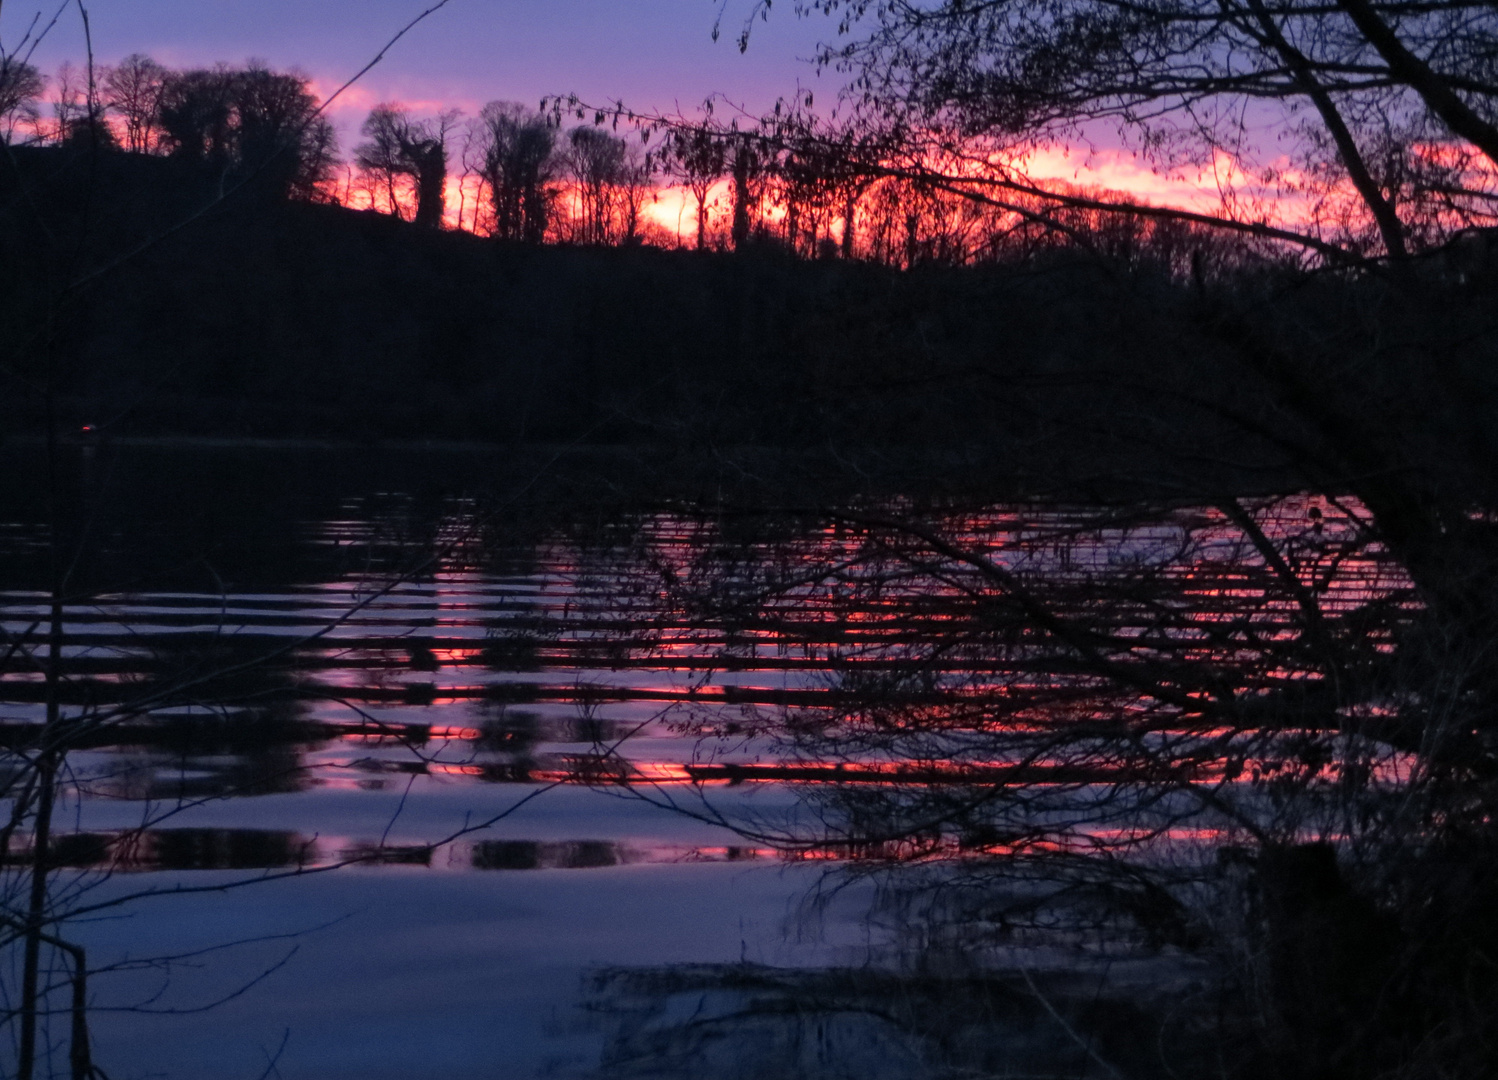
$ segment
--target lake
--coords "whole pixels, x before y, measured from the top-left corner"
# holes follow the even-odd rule
[[[60,933],[88,950],[95,1059],[113,1077],[929,1076],[977,1066],[996,1074],[1149,1075],[1135,1031],[1151,1003],[1206,978],[1197,960],[1112,926],[1065,943],[950,900],[955,883],[982,880],[983,905],[1033,892],[1066,845],[1196,872],[1204,845],[1273,810],[1258,777],[1272,755],[1190,727],[1194,700],[1229,682],[1242,700],[1310,699],[1323,683],[1299,648],[1294,590],[1276,589],[1257,538],[1288,554],[1331,618],[1407,604],[1405,580],[1359,529],[1358,510],[1317,495],[1263,501],[1252,527],[1211,506],[1107,506],[1028,501],[918,507],[894,493],[760,500],[721,498],[712,483],[670,484],[607,454],[70,444],[56,483],[44,484],[36,446],[6,448],[12,479],[0,501],[0,614],[9,644],[44,642],[51,575],[64,574],[61,710],[81,721],[59,787],[51,862]],[[17,647],[0,670],[0,724],[14,760],[46,718],[46,672]],[[1146,753],[1102,746],[1101,725],[1154,708],[1163,718]],[[55,1069],[67,1059],[66,968],[49,956],[54,1014],[43,1024]],[[10,902],[19,903],[31,838],[11,836]],[[1209,782],[1216,804],[1188,797]]]

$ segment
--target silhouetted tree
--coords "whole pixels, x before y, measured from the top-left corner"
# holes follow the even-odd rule
[[[235,73],[223,65],[216,68],[174,72],[165,77],[160,96],[159,114],[163,141],[173,156],[222,168],[227,168],[237,155],[234,137],[235,117]]]
[[[641,215],[646,201],[654,196],[654,181],[656,162],[654,154],[641,151],[637,143],[626,141],[624,145],[624,155],[615,189],[619,221],[617,242],[628,245],[640,243],[642,235]]]
[[[595,126],[578,126],[568,133],[568,143],[564,158],[573,182],[578,209],[578,240],[590,244],[605,244],[614,239],[613,208],[615,189],[624,177],[627,165],[626,147],[624,141]]]
[[[705,248],[708,232],[707,198],[712,189],[724,175],[727,167],[727,150],[724,135],[704,125],[699,127],[679,128],[670,131],[663,152],[664,163],[669,173],[680,180],[692,194],[696,208],[696,250]]]
[[[9,142],[13,138],[16,127],[23,122],[35,123],[38,118],[36,103],[45,89],[45,80],[35,67],[0,51],[0,137]]]
[[[52,139],[60,145],[70,140],[77,125],[81,122],[86,123],[91,113],[87,72],[82,72],[69,61],[65,61],[59,67],[54,78],[53,117]]]
[[[491,102],[483,107],[479,120],[480,173],[487,187],[494,213],[493,235],[502,239],[540,243],[546,235],[554,193],[550,187],[561,165],[554,154],[555,129],[540,115],[516,103]]]
[[[757,186],[762,166],[762,156],[756,143],[748,138],[742,136],[734,141],[732,156],[733,206],[732,213],[731,236],[735,249],[742,247],[749,238],[752,222],[757,213],[759,200]]]
[[[124,149],[134,153],[148,153],[155,149],[157,143],[162,95],[168,72],[149,56],[137,53],[129,56],[103,74],[104,102],[123,119],[125,132]]]
[[[251,66],[238,75],[236,100],[238,147],[241,169],[265,171],[268,186],[276,191],[310,198],[317,185],[328,176],[336,158],[336,141],[332,125],[317,113],[318,103],[303,75],[275,73],[263,67]]]
[[[256,188],[281,196],[292,194],[311,196],[332,167],[336,142],[332,127],[318,112],[318,104],[304,76],[274,72],[257,65],[240,70],[223,67],[169,73],[162,82],[159,113],[163,141],[172,155],[204,165],[220,173],[254,181]]]
[[[368,141],[356,148],[355,158],[360,167],[383,183],[393,213],[401,214],[396,182],[404,178],[414,187],[416,203],[413,220],[420,226],[434,228],[441,226],[444,211],[448,160],[447,136],[458,114],[446,111],[434,120],[414,121],[406,109],[396,103],[383,103],[373,109],[361,129]]]
[[[56,89],[53,105],[54,123],[52,137],[58,145],[74,149],[95,148],[105,150],[118,150],[118,139],[106,119],[107,106],[99,94],[98,81],[103,72],[97,68],[77,69],[68,61],[59,66],[55,81]]]
[[[85,114],[70,121],[60,135],[60,144],[73,150],[96,149],[107,151],[113,151],[121,148],[114,131],[101,116]]]

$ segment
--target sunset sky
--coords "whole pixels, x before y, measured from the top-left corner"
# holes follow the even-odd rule
[[[420,114],[455,107],[472,116],[487,100],[512,100],[535,106],[544,95],[574,93],[595,104],[618,98],[640,111],[692,110],[713,92],[761,112],[802,83],[829,101],[839,85],[836,73],[819,74],[806,59],[836,28],[826,19],[798,20],[787,6],[756,26],[748,53],[740,54],[736,41],[753,0],[695,0],[451,0],[414,29],[331,110],[347,152],[359,141],[358,127],[374,103],[396,99]],[[104,64],[141,51],[174,68],[261,59],[277,69],[300,69],[324,97],[372,58],[394,33],[436,0],[84,0],[91,19],[95,56]],[[1139,198],[1206,208],[1218,200],[1216,182],[1210,175],[1159,178],[1119,149],[1105,147],[1097,153],[1048,151],[1030,163],[1033,176],[1131,191]],[[7,0],[0,9],[0,42],[13,51],[35,16],[41,26],[61,12],[32,61],[45,73],[86,55],[76,0]],[[724,11],[722,36],[713,42],[712,29],[721,7]],[[656,210],[674,221],[680,206]]]
[[[713,91],[760,109],[817,75],[802,59],[832,27],[822,22],[798,22],[789,11],[758,27],[749,53],[740,55],[735,40],[751,0],[729,0],[723,37],[715,44],[710,35],[721,0],[453,0],[410,33],[337,109],[341,127],[356,126],[372,102],[394,98],[414,106],[459,107],[471,112],[490,99],[516,100],[534,105],[543,95],[575,92],[589,101],[621,98],[636,108],[692,107]],[[133,52],[145,52],[173,68],[259,58],[278,68],[298,68],[313,77],[319,89],[331,90],[368,61],[396,30],[435,0],[84,0],[91,18],[96,56],[109,63]],[[46,73],[85,52],[76,5],[69,4],[33,61]],[[40,7],[40,0],[11,0],[0,8],[0,40],[12,50]],[[59,0],[46,0],[42,24],[58,9]]]

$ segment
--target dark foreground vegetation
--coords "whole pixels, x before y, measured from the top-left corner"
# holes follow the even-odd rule
[[[66,432],[93,424],[100,436],[197,436],[774,446],[836,452],[912,450],[1001,461],[1008,476],[1035,474],[1037,483],[1126,476],[1138,483],[1231,476],[1238,487],[1276,487],[1294,454],[1264,422],[1282,389],[1265,365],[1291,366],[1318,409],[1384,409],[1374,427],[1398,429],[1403,450],[1444,455],[1420,429],[1432,411],[1482,415],[1484,302],[1498,269],[1481,233],[1416,260],[1412,293],[1390,312],[1387,281],[1329,271],[1314,276],[1266,259],[1202,270],[1203,248],[1137,242],[1111,252],[1066,245],[1006,262],[899,270],[853,260],[800,260],[769,241],[734,253],[667,251],[647,247],[533,246],[419,228],[391,216],[240,191],[179,231],[171,228],[216,198],[216,175],[177,159],[73,149],[12,149],[0,164],[6,337],[19,348],[2,409],[10,433],[40,432],[46,415],[43,368],[52,370],[53,404]],[[48,292],[69,272],[88,278],[52,313]],[[1454,378],[1427,379],[1433,356]]]
[[[1104,263],[1067,252],[1029,263],[906,273],[857,262],[800,260],[769,243],[733,254],[666,251],[645,247],[531,246],[421,229],[386,215],[241,193],[68,298],[66,319],[48,345],[67,427],[95,424],[103,435],[164,434],[361,439],[406,438],[488,441],[699,442],[805,447],[1026,445],[1048,430],[1071,429],[1042,452],[1066,455],[1116,392],[1082,385],[1107,370],[1139,385],[1159,381],[1160,365],[1192,355],[1177,381],[1193,392],[1232,377],[1213,373],[1225,361],[1184,317],[1190,293],[1162,267]],[[67,269],[90,272],[156,235],[215,196],[212,178],[186,162],[137,155],[17,148],[0,165],[0,194],[7,217],[4,316],[9,339],[22,344],[44,332],[47,292]],[[24,378],[31,355],[3,406],[11,424],[37,431],[44,413],[39,381]],[[996,414],[990,404],[1042,380],[1049,393],[1018,398]]]

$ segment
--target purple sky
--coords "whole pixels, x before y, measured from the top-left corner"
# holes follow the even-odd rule
[[[721,0],[454,0],[410,33],[364,81],[337,118],[345,125],[357,123],[372,102],[394,98],[418,106],[442,103],[473,110],[487,100],[504,99],[534,104],[545,94],[574,92],[591,101],[622,97],[631,107],[669,109],[677,102],[689,109],[714,90],[761,109],[802,82],[831,91],[831,74],[820,79],[802,60],[833,27],[823,21],[798,22],[789,10],[758,26],[748,55],[739,55],[735,41],[751,0],[729,0],[722,38],[714,44],[710,33]],[[325,89],[338,85],[372,57],[392,34],[433,0],[87,0],[97,59],[108,63],[132,52],[147,52],[171,67],[260,58],[277,68],[300,68]],[[84,54],[77,7],[70,4],[33,60],[45,73]],[[0,41],[11,50],[40,7],[45,23],[61,0],[5,0],[0,12]]]
[[[346,152],[359,141],[358,129],[373,103],[397,99],[420,114],[456,106],[472,116],[487,100],[513,100],[535,107],[543,95],[574,93],[595,104],[619,98],[640,111],[692,110],[713,91],[760,113],[801,84],[816,90],[819,105],[833,98],[841,78],[834,72],[819,75],[805,60],[836,28],[829,19],[797,20],[785,0],[768,22],[756,23],[748,54],[739,54],[736,41],[754,0],[728,0],[719,42],[710,33],[723,0],[449,0],[448,5],[417,27],[332,110]],[[146,52],[170,67],[188,67],[258,58],[279,69],[299,69],[312,77],[325,96],[371,59],[396,31],[436,0],[83,0],[90,14],[97,59],[107,64],[133,52]],[[1127,190],[1150,200],[1218,205],[1216,176],[1161,179],[1126,153],[1105,129],[1096,134],[1097,154],[1047,152],[1029,164],[1033,175]],[[61,7],[64,11],[33,61],[46,73],[85,54],[76,0],[0,0],[0,44],[12,50],[39,9],[44,23]]]

